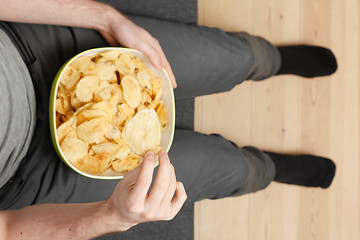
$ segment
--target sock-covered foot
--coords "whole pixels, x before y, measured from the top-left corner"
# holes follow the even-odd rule
[[[337,64],[336,59],[331,50],[322,47],[302,45],[296,46],[289,46],[279,47],[278,50],[280,51],[281,59],[282,63],[277,75],[284,74],[293,74],[304,77],[310,78],[314,77],[331,75],[333,73],[337,70]]]
[[[266,152],[270,156],[273,161],[275,165],[276,171],[276,175],[274,181],[284,183],[297,185],[309,187],[315,187],[328,188],[332,182],[333,178],[334,178],[336,166],[330,159],[315,156],[311,155],[294,155],[296,156]]]

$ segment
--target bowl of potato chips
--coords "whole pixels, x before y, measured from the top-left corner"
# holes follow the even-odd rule
[[[142,161],[144,154],[148,151],[152,151],[156,154],[162,149],[169,151],[173,139],[175,126],[175,104],[173,90],[169,76],[165,70],[156,70],[145,55],[134,49],[105,47],[87,50],[75,56],[62,66],[55,78],[51,89],[49,113],[51,135],[54,146],[61,159],[76,172],[88,177],[98,179],[120,179],[128,172],[136,168]]]

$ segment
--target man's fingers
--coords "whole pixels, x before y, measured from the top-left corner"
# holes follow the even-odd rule
[[[175,171],[173,166],[171,166],[170,174],[169,185],[168,189],[163,198],[161,204],[166,205],[167,205],[171,202],[173,198],[177,187],[177,183],[176,178]]]
[[[109,45],[110,46],[114,46],[112,47],[119,46],[119,44],[117,40],[112,36],[108,33],[104,31],[99,31],[102,36]]]
[[[163,49],[160,49],[162,54],[162,60],[164,67],[170,78],[173,88],[176,88],[177,87],[177,83],[176,82],[175,77],[171,68],[170,64],[167,59],[165,55],[162,50]]]
[[[177,88],[177,85],[175,77],[169,64],[167,64],[166,66],[165,64],[165,69],[167,72],[170,78],[173,88]]]
[[[138,49],[141,51],[149,58],[151,62],[154,66],[156,68],[159,70],[160,70],[164,67],[163,66],[160,55],[159,55],[157,50],[151,45],[150,46],[148,45],[149,46],[144,46],[144,48],[142,49]]]
[[[177,182],[177,187],[175,192],[175,196],[171,202],[171,211],[174,216],[179,212],[185,202],[187,198],[187,195],[184,186],[182,182]]]
[[[139,171],[135,185],[131,193],[131,195],[135,198],[139,197],[140,196],[146,196],[149,189],[152,181],[152,177],[155,165],[155,161],[153,152],[149,152],[145,154],[143,161],[140,166]]]
[[[153,185],[149,196],[147,200],[147,202],[150,206],[154,206],[160,204],[165,195],[168,190],[170,182],[170,178],[171,168],[172,166],[170,162],[167,154],[166,151],[162,150],[159,154],[159,168]]]
[[[170,64],[167,59],[164,52],[163,51],[161,47],[161,46],[157,40],[156,40],[155,44],[154,48],[155,47],[161,59],[162,64],[165,69],[167,72],[169,76],[172,83],[173,88],[176,88],[177,86],[176,80],[172,70]]]
[[[153,60],[160,63],[157,65],[153,65],[159,70],[161,70],[163,67],[166,70],[169,76],[172,83],[173,88],[176,88],[177,86],[176,82],[175,77],[172,70],[170,65],[162,49],[160,44],[156,38],[151,37],[150,41],[153,48],[156,53],[155,54],[157,55],[156,59]]]

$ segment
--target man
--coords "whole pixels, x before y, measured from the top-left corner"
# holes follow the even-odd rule
[[[148,152],[139,167],[125,176],[120,182],[88,179],[67,168],[58,158],[51,144],[48,122],[48,99],[53,77],[64,62],[77,53],[90,48],[117,44],[143,51],[150,59],[156,68],[165,68],[169,73],[178,99],[226,91],[247,79],[261,80],[276,74],[295,74],[305,77],[326,76],[336,71],[336,60],[330,50],[318,47],[304,46],[295,46],[276,48],[264,39],[244,33],[227,33],[219,29],[187,25],[140,17],[127,18],[118,11],[117,1],[106,1],[113,6],[91,0],[65,1],[56,0],[48,1],[39,0],[29,1],[14,0],[10,1],[0,0],[1,6],[6,6],[0,13],[0,20],[7,21],[0,24],[0,59],[1,108],[4,114],[0,116],[0,209],[0,232],[3,238],[50,239],[87,239],[111,232],[125,231],[138,223],[172,219],[180,209],[186,198],[186,188],[188,203],[207,198],[218,198],[241,195],[263,189],[273,180],[285,183],[313,187],[329,188],[335,173],[335,164],[329,159],[308,155],[292,156],[264,152],[252,147],[241,148],[218,135],[206,135],[183,129],[177,129],[172,148],[169,153],[172,163],[165,151],[159,154],[160,163],[153,182],[154,155]],[[15,22],[48,24],[44,25],[13,23]]]

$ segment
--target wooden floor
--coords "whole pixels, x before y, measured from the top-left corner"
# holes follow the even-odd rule
[[[338,71],[331,77],[316,78],[312,80],[291,76],[274,77],[261,83],[247,82],[226,93],[203,97],[196,99],[195,122],[196,130],[206,133],[219,133],[241,145],[252,145],[263,149],[289,153],[309,153],[333,158],[337,165],[337,171],[335,179],[329,190],[309,189],[281,184],[273,183],[266,190],[253,194],[236,198],[212,201],[208,200],[196,204],[195,217],[195,240],[225,240],[230,239],[265,240],[360,240],[360,158],[359,154],[360,80],[360,38],[359,34],[360,14],[360,0],[199,0],[199,22],[203,25],[218,27],[232,31],[245,31],[262,36],[276,44],[304,43],[322,45],[332,49],[338,60]]]

